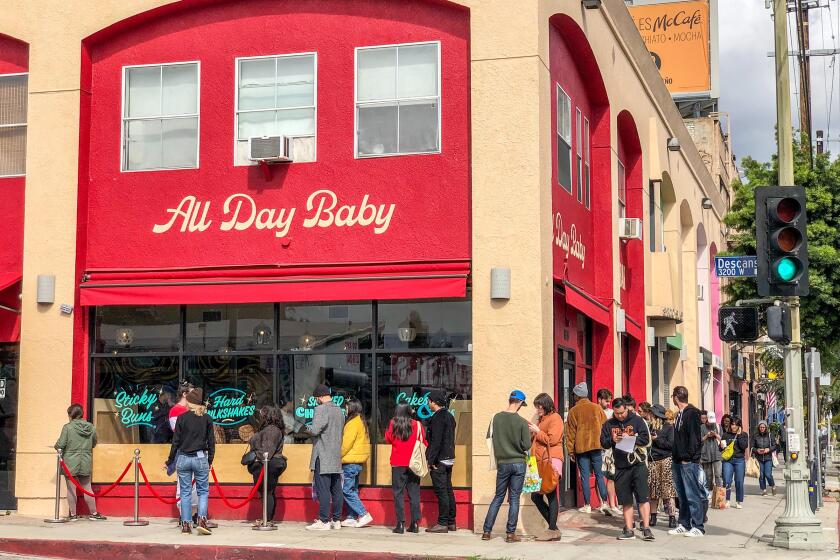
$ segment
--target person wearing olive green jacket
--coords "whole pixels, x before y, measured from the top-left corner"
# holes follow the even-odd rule
[[[54,448],[61,451],[63,460],[69,472],[87,492],[92,492],[91,485],[92,461],[92,448],[96,446],[97,440],[95,426],[83,419],[83,409],[81,405],[74,403],[67,410],[69,422],[63,426],[60,436]],[[81,519],[77,512],[77,500],[76,489],[72,481],[65,475],[65,480],[67,488],[67,497],[69,508],[69,520],[74,521]],[[96,503],[94,498],[85,494],[84,498],[90,512],[89,519],[98,521],[107,519],[97,512]]]
[[[363,408],[361,402],[355,398],[348,398],[346,406],[346,421],[344,427],[341,454],[343,477],[342,489],[345,503],[348,509],[348,517],[341,523],[342,527],[350,527],[361,528],[371,523],[373,519],[371,515],[365,508],[359,496],[359,477],[364,465],[369,459],[371,450],[368,429],[363,417]]]

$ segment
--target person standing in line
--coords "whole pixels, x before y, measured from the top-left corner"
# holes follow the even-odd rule
[[[186,395],[189,411],[179,416],[175,429],[167,463],[167,470],[174,462],[178,477],[178,481],[181,492],[180,509],[182,534],[191,534],[192,508],[191,501],[193,480],[194,478],[198,502],[196,529],[200,535],[210,535],[211,531],[207,524],[209,489],[209,470],[214,458],[215,450],[215,441],[212,418],[206,414],[206,409],[203,403],[203,389],[194,387]]]
[[[495,495],[489,506],[483,525],[482,541],[492,540],[492,530],[506,494],[508,494],[509,507],[505,541],[509,543],[521,542],[521,537],[516,534],[521,494],[526,472],[526,462],[531,443],[530,431],[527,421],[517,413],[522,407],[527,406],[525,393],[520,390],[510,392],[507,409],[494,415],[488,433],[488,438],[492,434],[493,453],[497,466]]]
[[[97,445],[97,438],[95,426],[83,419],[83,408],[79,403],[74,403],[67,409],[68,421],[62,428],[59,438],[53,447],[61,452],[63,461],[70,473],[86,491],[91,492],[92,450]],[[68,521],[76,521],[82,518],[77,513],[77,498],[76,487],[63,472],[67,489],[67,498],[69,509]],[[90,512],[88,519],[96,521],[104,520],[107,518],[98,513],[95,498],[83,493],[85,502]]]
[[[708,412],[704,410],[701,413],[701,439],[702,443],[701,456],[701,465],[704,471],[706,478],[706,486],[709,491],[713,490],[714,486],[722,487],[722,462],[720,444],[721,437],[719,428],[716,423],[716,417],[714,412]]]
[[[672,455],[674,440],[674,419],[673,412],[665,409],[661,404],[651,406],[651,420],[650,424],[652,441],[650,453],[649,478],[649,486],[651,503],[650,526],[656,526],[659,502],[662,501],[669,516],[669,528],[675,528],[677,524],[675,513],[674,499],[676,492],[672,471]]]
[[[617,538],[621,540],[635,540],[634,523],[634,500],[638,503],[644,541],[651,541],[655,538],[649,526],[650,511],[647,460],[647,448],[650,444],[650,433],[647,425],[641,417],[630,411],[622,397],[612,402],[613,417],[604,424],[599,438],[603,448],[613,450],[616,470],[615,479],[616,493],[623,510],[624,526],[622,532]],[[620,448],[624,446],[623,438],[635,438],[632,450],[628,452]]]
[[[614,479],[608,468],[603,468],[603,474],[606,481],[608,504],[611,512],[615,515],[622,515],[622,511],[618,504],[615,489]],[[597,399],[598,403],[604,412],[607,419],[612,418],[613,412],[611,405],[613,398],[613,393],[608,389],[602,388],[597,391]],[[602,464],[612,463],[612,450],[602,450]]]
[[[679,411],[676,419],[673,452],[673,477],[680,505],[678,526],[668,533],[675,535],[684,535],[690,537],[702,537],[705,533],[704,523],[705,511],[704,505],[707,501],[707,493],[701,481],[701,429],[700,411],[688,402],[688,390],[682,386],[675,386],[672,392],[672,401]]]
[[[192,384],[186,381],[182,381],[179,385],[177,391],[177,402],[168,410],[168,420],[170,429],[173,435],[176,427],[178,418],[190,410],[188,405],[187,394],[194,388]],[[197,525],[198,515],[197,516],[198,498],[195,485],[191,485],[191,497],[193,526]],[[180,484],[176,484],[176,492],[177,506],[180,511]],[[177,456],[175,461],[171,463],[171,469],[166,473],[171,476],[175,471],[175,467],[177,463]],[[208,527],[213,528],[209,522]]]
[[[319,505],[319,517],[313,524],[306,526],[307,530],[314,531],[339,530],[341,526],[340,518],[343,506],[341,449],[342,445],[344,424],[344,414],[333,401],[330,388],[323,384],[318,384],[312,393],[318,404],[314,410],[312,421],[307,428],[313,442],[310,463],[310,469],[313,473],[315,487],[317,492]]]
[[[270,525],[274,525],[274,519],[276,501],[275,494],[279,478],[286,469],[288,463],[282,453],[284,444],[285,425],[280,408],[275,406],[265,406],[260,409],[257,431],[250,439],[249,443],[256,456],[256,461],[247,467],[256,485],[262,471],[264,454],[267,453],[269,458],[266,476],[268,477],[267,488],[267,494],[261,498],[266,500],[266,516]],[[262,483],[257,491],[262,494]],[[261,525],[261,519],[254,524]]]
[[[341,451],[341,456],[343,477],[342,490],[345,504],[348,510],[348,517],[341,523],[342,527],[363,528],[373,521],[371,514],[367,511],[359,496],[359,478],[365,464],[370,457],[371,444],[362,404],[357,398],[352,397],[346,400],[346,419],[344,427]]]
[[[745,452],[749,446],[748,436],[743,432],[742,421],[738,418],[732,418],[728,429],[724,429],[721,441],[721,445],[724,450],[731,444],[733,445],[733,452],[729,460],[724,460],[722,472],[723,481],[726,488],[726,507],[731,507],[731,489],[734,479],[736,498],[735,509],[741,509],[744,498]]]
[[[752,451],[758,462],[760,468],[759,483],[762,492],[762,496],[766,495],[766,489],[769,484],[773,496],[776,492],[775,483],[773,475],[773,453],[777,450],[772,440],[771,434],[769,432],[767,422],[762,420],[759,423],[751,445]]]
[[[392,445],[390,459],[392,475],[392,489],[397,523],[392,532],[398,534],[405,534],[404,492],[408,493],[411,517],[411,522],[407,530],[412,533],[418,533],[421,515],[420,506],[420,478],[409,467],[413,451],[418,439],[427,444],[422,424],[412,418],[413,412],[411,406],[405,403],[397,405],[392,419],[385,433],[385,440]]]
[[[533,403],[537,417],[537,424],[529,423],[529,430],[533,433],[531,453],[536,459],[542,482],[540,491],[531,493],[531,499],[548,525],[547,532],[535,540],[542,541],[557,541],[561,539],[561,532],[557,526],[559,510],[558,486],[563,470],[563,438],[564,424],[561,416],[557,411],[554,401],[547,393],[541,393],[534,399]]]
[[[572,392],[576,399],[574,406],[569,411],[566,424],[566,450],[572,460],[576,462],[579,473],[584,504],[578,511],[587,514],[592,512],[591,504],[590,475],[594,470],[597,491],[600,499],[600,510],[604,515],[612,516],[612,512],[607,503],[607,491],[602,468],[603,451],[600,444],[600,436],[602,427],[607,420],[606,414],[599,405],[591,402],[588,397],[588,386],[584,381],[574,387]]]
[[[455,460],[455,438],[456,422],[454,417],[447,408],[448,400],[445,391],[436,390],[431,392],[428,398],[428,404],[433,413],[428,423],[428,435],[429,444],[426,455],[434,490],[438,503],[438,519],[435,525],[425,530],[431,533],[444,533],[457,530],[456,521],[456,506],[454,490],[452,484],[452,472]]]

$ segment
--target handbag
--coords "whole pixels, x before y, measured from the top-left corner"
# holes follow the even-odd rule
[[[748,460],[746,466],[746,470],[745,475],[751,477],[758,478],[760,473],[760,468],[757,459],[752,455]]]
[[[723,461],[729,461],[733,457],[734,453],[734,448],[735,440],[732,440],[723,450],[721,454]]]
[[[529,455],[526,465],[526,470],[522,493],[526,493],[539,492],[542,485],[542,480],[539,473],[536,457],[532,455]]]
[[[773,466],[774,468],[779,466],[780,463],[779,462],[778,456],[776,452],[773,452],[772,455],[772,460]]]
[[[422,426],[418,422],[417,429],[417,435],[409,464],[409,469],[416,475],[421,478],[424,478],[429,473],[429,469],[426,456],[427,445],[424,443],[422,435]]]
[[[560,476],[553,462],[555,460],[549,457],[548,458],[537,461],[538,473],[541,479],[541,486],[539,492],[542,494],[548,494],[554,491],[558,485]]]
[[[486,444],[488,449],[489,465],[489,471],[497,470],[497,464],[494,451],[493,438],[493,420],[491,419],[486,438]]]
[[[606,449],[603,455],[603,465],[602,465],[604,473],[609,476],[614,477],[616,473],[616,468],[613,453],[613,448],[608,448],[610,449]]]
[[[243,454],[240,462],[250,470],[252,466],[261,460],[257,456],[256,452],[252,449]],[[270,456],[270,458],[273,458],[283,441],[282,437],[279,442],[275,447],[274,452]],[[250,442],[248,445],[250,449]]]
[[[726,495],[725,488],[720,486],[715,485],[713,488],[711,506],[714,509],[724,509],[726,501]]]

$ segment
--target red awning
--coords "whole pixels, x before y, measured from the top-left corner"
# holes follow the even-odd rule
[[[169,271],[161,273],[140,272],[90,273],[88,281],[80,284],[80,297],[82,306],[127,305],[207,304],[379,300],[452,298],[465,297],[469,263],[457,263],[453,265],[440,265],[400,267],[356,267],[340,270],[333,268],[319,270],[328,274],[300,274],[301,270],[292,271],[264,270],[247,272],[239,270],[223,275],[218,271]]]
[[[625,329],[627,334],[632,337],[639,341],[643,341],[643,331],[641,325],[634,320],[628,316],[626,316],[625,321]]]
[[[0,343],[12,343],[20,341],[21,315],[22,314],[0,309]]]
[[[565,293],[567,304],[573,307],[593,320],[605,326],[609,327],[611,323],[611,314],[609,308],[586,294],[581,290],[568,282],[563,282],[566,288]]]
[[[18,272],[0,272],[0,292],[1,292],[22,280],[22,275]]]

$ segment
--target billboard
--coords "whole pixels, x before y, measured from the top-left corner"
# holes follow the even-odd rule
[[[716,5],[715,0],[664,1],[659,0],[636,0],[632,6],[628,6],[631,16],[661,74],[667,88],[674,97],[717,97],[717,70]]]

